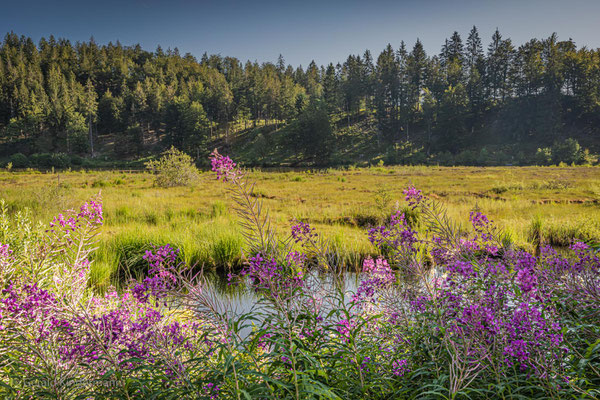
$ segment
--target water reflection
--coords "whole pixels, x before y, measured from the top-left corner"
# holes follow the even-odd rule
[[[203,274],[206,279],[207,285],[204,289],[211,292],[219,301],[228,303],[233,307],[237,307],[240,313],[249,312],[256,303],[257,296],[253,289],[249,279],[237,279],[234,285],[228,279],[227,274],[219,271],[210,271]],[[357,290],[362,274],[354,272],[346,272],[337,276],[339,278],[335,280],[332,274],[324,273],[312,275],[310,279],[318,279],[319,287],[331,288],[335,285],[344,292],[346,296],[350,296]]]
[[[215,271],[210,271],[203,274],[207,284],[203,287],[203,292],[213,299],[212,304],[218,313],[227,314],[232,317],[250,313],[252,315],[256,308],[258,301],[260,295],[255,292],[249,279],[245,278],[237,279],[235,284],[231,284],[226,273]],[[320,291],[328,292],[334,289],[339,289],[344,295],[345,302],[347,303],[351,300],[359,285],[362,273],[350,272],[346,272],[335,276],[330,273],[311,274],[309,278],[308,286]],[[240,331],[243,337],[247,336],[251,331],[251,327],[246,327]]]

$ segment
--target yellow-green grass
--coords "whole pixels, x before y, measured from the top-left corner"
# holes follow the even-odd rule
[[[409,184],[414,184],[428,194],[446,203],[451,217],[466,225],[469,211],[477,208],[489,216],[519,245],[529,246],[542,236],[542,240],[557,245],[568,244],[573,237],[600,240],[600,167],[418,167],[381,167],[278,172],[249,171],[250,179],[256,180],[256,193],[269,211],[273,225],[282,236],[288,233],[290,219],[297,218],[310,222],[323,237],[328,237],[349,264],[356,264],[366,255],[376,253],[366,237],[366,227],[381,220],[385,214],[397,205],[404,206],[402,190]],[[234,214],[230,209],[234,205],[227,192],[227,185],[215,180],[211,173],[202,173],[197,184],[192,187],[158,188],[153,186],[153,177],[145,173],[124,173],[112,172],[0,173],[0,198],[5,199],[11,211],[29,207],[36,218],[46,222],[63,209],[76,207],[87,198],[101,192],[104,201],[105,223],[100,234],[92,275],[93,284],[102,287],[115,282],[123,271],[132,275],[141,273],[141,254],[152,244],[170,244],[181,249],[182,259],[191,264],[208,267],[238,264],[243,250],[243,239]]]

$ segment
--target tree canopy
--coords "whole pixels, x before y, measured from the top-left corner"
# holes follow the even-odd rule
[[[183,55],[176,49],[148,51],[138,46],[124,46],[117,42],[100,45],[93,41],[71,43],[68,39],[42,38],[37,45],[29,38],[8,32],[0,46],[0,141],[3,154],[55,152],[93,155],[101,149],[100,143],[112,142],[117,157],[134,156],[174,146],[195,156],[206,153],[211,141],[224,139],[260,124],[279,127],[295,122],[290,133],[307,132],[298,138],[311,138],[303,148],[312,157],[329,152],[319,147],[334,145],[328,125],[335,131],[344,123],[350,125],[366,119],[385,145],[411,141],[421,146],[428,152],[459,152],[469,148],[503,143],[526,144],[539,148],[573,136],[588,147],[597,150],[600,140],[600,49],[577,48],[572,40],[560,41],[555,33],[546,39],[533,39],[518,46],[496,30],[486,48],[477,28],[473,27],[464,41],[456,31],[443,44],[439,54],[428,56],[419,40],[409,49],[403,41],[395,48],[390,44],[375,58],[368,49],[361,55],[351,55],[342,63],[319,66],[312,60],[306,68],[287,65],[281,55],[276,63],[242,62],[236,58],[204,54],[199,61],[189,53]]]

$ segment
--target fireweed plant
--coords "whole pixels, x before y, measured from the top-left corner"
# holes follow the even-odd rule
[[[290,236],[283,240],[278,239],[246,173],[229,158],[214,151],[211,157],[213,171],[230,189],[249,250],[242,270],[228,276],[232,286],[244,280],[258,300],[250,312],[239,313],[216,293],[199,273],[179,263],[178,250],[166,245],[147,252],[148,274],[144,279],[127,282],[121,290],[97,293],[87,285],[96,235],[103,222],[101,198],[88,201],[80,209],[59,215],[40,233],[20,218],[13,222],[2,210],[0,232],[7,242],[0,245],[0,397],[10,399],[287,399],[429,399],[600,398],[600,261],[597,252],[584,243],[575,242],[565,252],[543,247],[535,255],[511,246],[487,217],[477,210],[470,213],[470,229],[464,229],[449,219],[443,206],[412,186],[405,190],[405,211],[394,211],[385,224],[367,231],[369,239],[379,250],[379,256],[365,259],[356,291],[345,289],[344,272],[333,247],[304,221],[292,221]]]

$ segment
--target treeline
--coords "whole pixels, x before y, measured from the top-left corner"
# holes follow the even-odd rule
[[[281,55],[276,63],[242,62],[236,58],[204,54],[199,61],[190,54],[181,55],[177,49],[146,51],[139,46],[99,45],[93,40],[74,44],[65,39],[41,39],[37,45],[29,38],[8,33],[0,47],[0,134],[5,152],[91,154],[101,151],[99,138],[112,137],[116,157],[141,154],[153,146],[164,147],[172,145],[196,155],[206,152],[213,139],[227,138],[258,123],[277,127],[293,122],[311,130],[300,149],[319,151],[319,133],[311,127],[327,125],[322,114],[327,113],[335,128],[363,121],[375,132],[373,147],[408,142],[418,145],[424,153],[454,153],[483,146],[506,145],[547,148],[571,135],[593,149],[600,140],[600,49],[578,48],[572,40],[559,41],[555,34],[543,40],[533,39],[519,47],[496,31],[485,49],[477,30],[474,26],[465,40],[456,32],[444,43],[438,55],[427,55],[419,39],[410,50],[402,41],[396,50],[389,44],[375,59],[368,50],[361,55],[351,55],[342,63],[319,66],[313,61],[306,68],[287,65]],[[295,140],[300,146],[304,138],[296,133]],[[330,126],[322,130],[331,135]]]

